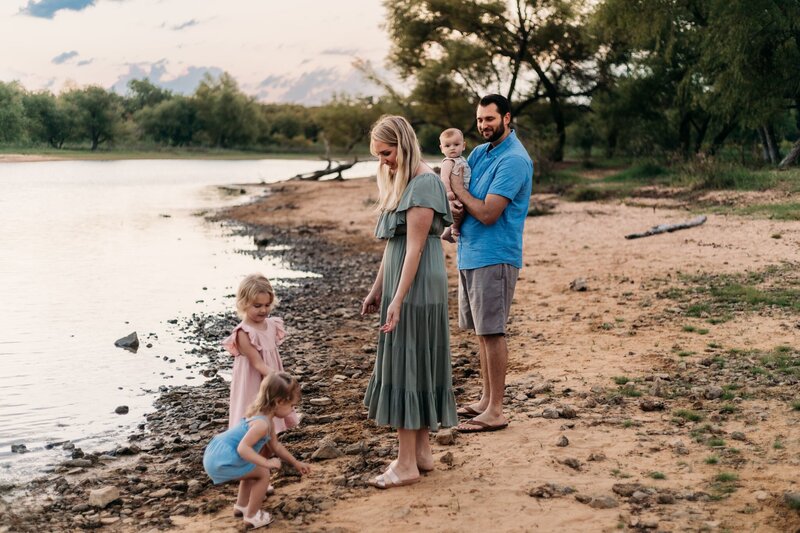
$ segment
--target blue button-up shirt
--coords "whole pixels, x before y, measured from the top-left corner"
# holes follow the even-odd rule
[[[474,269],[497,264],[508,264],[518,268],[522,267],[523,230],[528,211],[532,188],[533,162],[516,135],[512,130],[507,138],[490,150],[491,144],[487,143],[477,147],[469,154],[468,161],[472,174],[469,191],[472,196],[484,200],[490,193],[508,198],[510,202],[493,225],[485,225],[466,212],[461,226],[458,244],[458,269],[463,270]]]

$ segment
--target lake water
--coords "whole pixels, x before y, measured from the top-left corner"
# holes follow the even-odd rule
[[[165,160],[140,161],[0,163],[0,415],[0,483],[25,481],[66,458],[63,449],[46,450],[47,443],[71,440],[85,451],[107,449],[123,442],[150,409],[159,385],[200,383],[203,379],[191,365],[197,361],[184,355],[188,345],[180,342],[181,332],[168,320],[198,312],[217,312],[234,308],[232,295],[243,275],[260,270],[280,285],[312,274],[292,271],[276,260],[259,260],[237,251],[254,249],[253,239],[234,235],[231,226],[206,221],[201,213],[250,200],[250,195],[230,195],[221,185],[270,183],[323,167],[320,161],[288,160],[227,161]],[[136,330],[142,345],[136,354],[114,347],[114,341]],[[362,163],[346,172],[346,177],[363,176],[374,170],[374,163]],[[11,444],[26,444],[28,454],[11,453]],[[120,404],[130,407],[127,415],[114,414]],[[255,195],[264,191],[260,187],[248,188]]]

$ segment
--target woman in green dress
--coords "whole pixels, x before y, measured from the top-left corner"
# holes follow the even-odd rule
[[[374,283],[362,306],[362,314],[380,312],[380,327],[376,363],[365,396],[369,418],[398,430],[398,456],[383,473],[371,481],[371,485],[381,489],[411,484],[419,481],[421,471],[433,470],[433,459],[429,441],[429,430],[457,425],[457,418],[451,373],[447,300],[447,278],[442,247],[439,237],[446,226],[453,223],[444,185],[430,167],[423,162],[416,135],[407,120],[398,116],[383,116],[371,129],[371,151],[380,161],[377,175],[380,217],[375,232],[377,237],[386,240],[384,255]]]

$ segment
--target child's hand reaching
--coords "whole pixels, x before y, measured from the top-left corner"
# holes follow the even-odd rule
[[[305,475],[311,472],[311,465],[307,463],[299,461],[296,461],[295,465],[294,466],[295,468],[301,475]]]

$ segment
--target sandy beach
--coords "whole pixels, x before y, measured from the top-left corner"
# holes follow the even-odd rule
[[[723,307],[706,301],[713,287],[730,279],[751,280],[765,288],[793,287],[798,281],[800,223],[715,215],[698,228],[634,240],[623,237],[658,224],[688,220],[697,214],[675,200],[573,204],[551,196],[534,198],[550,208],[547,215],[527,218],[524,265],[517,287],[509,330],[508,430],[474,435],[440,434],[433,445],[437,468],[414,486],[382,491],[367,487],[365,481],[383,470],[395,451],[392,433],[367,421],[361,400],[374,357],[378,321],[357,312],[380,261],[381,245],[374,237],[376,186],[373,178],[343,181],[290,182],[273,185],[265,198],[218,215],[245,223],[265,253],[279,253],[295,267],[322,273],[322,277],[289,290],[278,313],[285,317],[290,336],[282,348],[285,366],[304,382],[304,423],[281,439],[293,453],[314,462],[314,472],[302,479],[284,470],[275,479],[276,492],[263,505],[277,516],[272,531],[609,531],[628,528],[667,531],[798,531],[800,498],[800,422],[797,347],[800,325],[796,309],[779,305]],[[231,517],[235,485],[210,486],[199,463],[205,442],[221,428],[226,413],[227,385],[217,377],[201,387],[177,387],[165,393],[134,442],[123,452],[72,465],[28,487],[28,493],[0,511],[0,531],[72,530],[101,527],[111,531],[241,531],[241,520]],[[454,382],[460,404],[476,398],[479,384],[476,342],[471,334],[457,330],[455,246],[447,245]],[[195,318],[184,326],[211,374],[230,362],[213,355],[232,323],[229,316]],[[119,498],[101,510],[86,504],[90,490],[111,485],[119,489]],[[328,406],[311,405],[312,398],[329,398]]]

